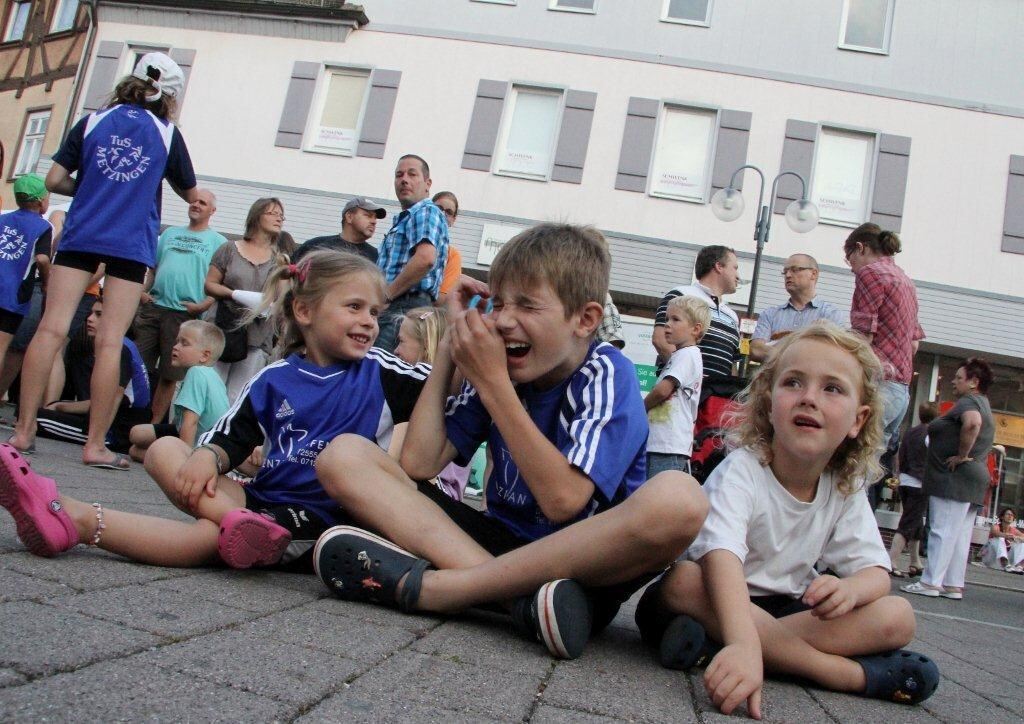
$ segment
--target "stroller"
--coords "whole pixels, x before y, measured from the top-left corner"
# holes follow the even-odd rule
[[[734,398],[746,387],[747,380],[737,377],[708,376],[704,379],[695,424],[693,450],[691,457],[691,473],[702,485],[705,481],[726,455],[725,438],[729,425],[729,415],[739,407]]]

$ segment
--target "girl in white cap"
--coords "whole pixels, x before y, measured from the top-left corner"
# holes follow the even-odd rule
[[[140,59],[132,74],[118,83],[106,108],[82,118],[71,130],[57,154],[45,181],[49,191],[74,197],[64,227],[60,247],[54,259],[45,311],[37,332],[27,350],[22,375],[21,414],[10,444],[25,451],[35,443],[37,409],[41,404],[52,361],[57,355],[83,293],[100,265],[105,265],[105,311],[95,337],[95,364],[92,376],[89,434],[82,453],[85,465],[120,470],[128,469],[128,458],[108,450],[104,438],[116,411],[118,374],[123,337],[135,315],[147,267],[154,267],[160,216],[160,186],[164,177],[187,203],[196,198],[196,180],[184,139],[171,121],[185,80],[179,66],[164,53],[148,53]]]

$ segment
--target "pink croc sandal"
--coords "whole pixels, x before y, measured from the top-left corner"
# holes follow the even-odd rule
[[[18,537],[34,555],[52,557],[73,547],[79,543],[77,528],[60,503],[56,484],[53,480],[35,473],[14,447],[8,444],[0,444],[0,504],[9,511],[15,520]]]
[[[267,566],[279,562],[292,539],[291,533],[268,517],[244,508],[230,511],[222,517],[218,542],[218,552],[223,561],[232,568],[243,569],[259,566]]]

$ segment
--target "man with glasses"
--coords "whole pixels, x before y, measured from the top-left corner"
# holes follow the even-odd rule
[[[352,252],[363,256],[376,264],[378,260],[378,250],[367,242],[374,235],[378,220],[385,218],[386,209],[365,197],[355,197],[347,202],[342,211],[342,225],[340,234],[316,237],[308,240],[300,246],[292,256],[292,262],[296,263],[309,252],[318,249],[329,249]]]
[[[843,328],[849,328],[849,316],[830,303],[819,299],[815,293],[819,272],[816,260],[807,254],[794,254],[786,260],[782,273],[786,290],[790,297],[786,303],[761,311],[750,345],[750,358],[755,361],[763,361],[770,353],[772,345],[785,336],[815,321],[825,319],[833,322]]]

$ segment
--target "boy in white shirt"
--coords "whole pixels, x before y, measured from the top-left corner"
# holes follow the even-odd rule
[[[694,297],[680,296],[671,300],[667,306],[666,341],[676,347],[654,388],[647,394],[644,403],[647,410],[650,430],[647,446],[647,476],[651,477],[666,470],[678,470],[689,474],[695,421],[700,397],[703,369],[701,353],[697,345],[710,324],[710,313],[706,303]]]

